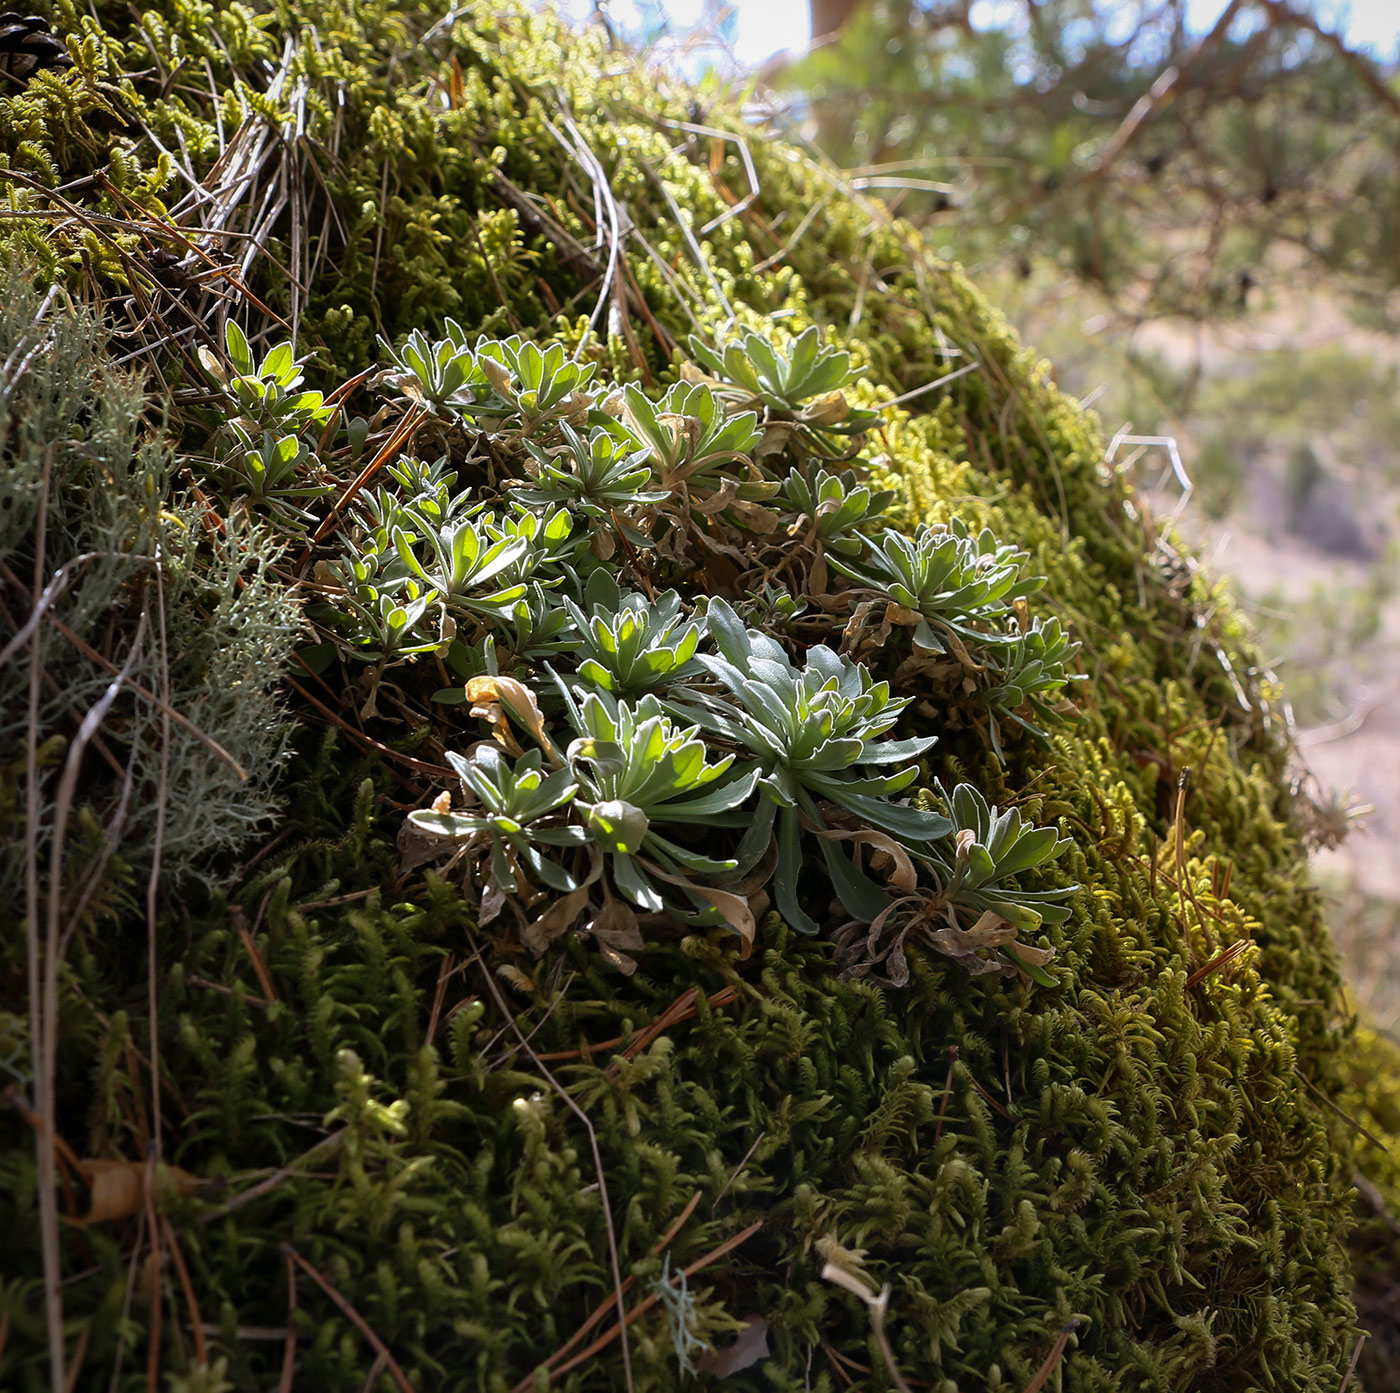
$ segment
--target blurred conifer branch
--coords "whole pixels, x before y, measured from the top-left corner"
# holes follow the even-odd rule
[[[1395,174],[1400,122],[1395,68],[1352,46],[1309,9],[1285,0],[1233,0],[1205,33],[1193,27],[1187,0],[1029,0],[980,13],[968,3],[811,1],[814,51],[778,74],[822,146],[868,187],[924,226],[942,253],[974,264],[1009,267],[1025,277],[1045,263],[1103,291],[1128,320],[1173,314],[1203,321],[1243,312],[1273,285],[1323,276],[1381,322],[1391,322],[1400,281],[1400,205]]]

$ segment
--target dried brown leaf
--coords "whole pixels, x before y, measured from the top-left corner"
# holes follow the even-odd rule
[[[1034,966],[1044,966],[1054,959],[1057,950],[1053,948],[1043,949],[1022,943],[1017,941],[1014,949],[1016,957]]]
[[[776,513],[760,504],[737,498],[731,505],[731,512],[751,531],[758,535],[770,536],[779,530],[780,518]]]
[[[482,927],[494,921],[499,915],[504,906],[506,897],[504,889],[492,878],[482,891],[478,915],[478,926]]]
[[[508,397],[512,386],[512,377],[510,371],[495,359],[483,354],[478,360],[484,376],[499,396]]]
[[[407,874],[421,866],[442,859],[445,854],[459,854],[464,846],[463,840],[445,837],[439,833],[428,831],[417,826],[411,819],[405,818],[396,836],[396,845],[400,855],[400,874]]]
[[[223,387],[228,385],[228,377],[221,362],[210,349],[200,345],[197,350],[197,356],[201,365],[210,376]]]
[[[768,1340],[768,1323],[761,1316],[750,1317],[743,1332],[728,1346],[701,1354],[693,1361],[696,1371],[721,1377],[727,1377],[755,1365],[771,1353]]]
[[[817,835],[823,839],[835,841],[849,841],[874,848],[877,854],[877,863],[874,868],[885,874],[885,866],[878,864],[878,858],[884,858],[890,868],[886,875],[887,881],[899,891],[914,892],[917,885],[917,873],[910,857],[901,844],[887,834],[873,829],[863,829],[855,831],[825,830],[817,829]]]
[[[528,949],[538,957],[544,953],[551,943],[570,928],[584,911],[589,899],[589,887],[586,885],[552,902],[546,911],[521,930],[521,940]]]
[[[664,882],[681,887],[705,900],[716,909],[743,940],[742,956],[747,957],[756,935],[756,920],[749,900],[730,891],[708,886],[670,874],[651,862],[638,858],[639,863],[649,872]]]
[[[751,451],[752,457],[756,460],[784,451],[797,428],[794,422],[767,422],[763,435]]]
[[[89,1191],[89,1212],[68,1221],[76,1226],[83,1226],[131,1217],[141,1212],[147,1201],[147,1184],[153,1169],[145,1162],[103,1159],[83,1159],[76,1164],[79,1174]],[[162,1182],[169,1182],[180,1196],[194,1195],[205,1187],[206,1181],[178,1167],[160,1165],[154,1172],[158,1189]]]
[[[465,684],[466,697],[475,707],[481,705],[484,718],[491,721],[499,740],[501,721],[489,711],[493,705],[501,709],[519,726],[530,733],[534,738],[557,763],[556,751],[546,732],[542,713],[534,696],[526,686],[515,678],[485,675],[472,678]]]
[[[631,953],[641,951],[645,946],[635,912],[630,905],[614,896],[605,887],[603,903],[588,926],[598,944],[602,957],[612,966],[629,977],[636,969],[637,964]]]
[[[725,480],[717,491],[703,498],[691,497],[691,506],[692,510],[705,516],[710,516],[721,512],[735,502],[739,482],[731,478]]]
[[[843,391],[835,390],[817,397],[806,407],[802,414],[804,420],[812,424],[821,425],[834,425],[844,420],[850,415],[850,405]]]

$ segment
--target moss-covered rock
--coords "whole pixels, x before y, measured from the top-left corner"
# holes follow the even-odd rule
[[[753,1318],[766,1321],[769,1353],[730,1381],[755,1388],[888,1387],[885,1352],[865,1304],[820,1274],[830,1261],[888,1288],[887,1347],[914,1387],[1021,1390],[1057,1354],[1051,1388],[1336,1390],[1356,1336],[1348,1254],[1351,1135],[1324,1102],[1338,1090],[1346,1017],[1287,782],[1287,748],[1241,622],[1106,464],[1096,427],[963,279],[801,149],[776,139],[708,90],[677,90],[618,51],[517,6],[216,4],[55,9],[76,65],[0,100],[11,218],[0,229],[57,292],[105,300],[109,354],[152,361],[146,391],[184,463],[142,506],[205,499],[212,552],[222,545],[208,383],[192,348],[222,349],[216,326],[233,300],[256,343],[296,332],[327,392],[416,328],[550,338],[654,395],[677,376],[685,335],[748,326],[781,340],[815,323],[861,365],[860,401],[896,404],[862,459],[898,496],[891,522],[965,520],[1025,549],[1048,582],[1041,603],[1082,641],[1076,717],[995,757],[974,722],[947,726],[929,772],[1059,829],[1073,846],[1032,888],[1076,887],[1069,922],[1040,931],[1056,985],[982,975],[913,948],[907,987],[843,976],[832,945],[766,917],[749,958],[716,928],[656,932],[625,978],[571,933],[537,961],[506,931],[483,931],[450,877],[400,873],[395,838],[442,748],[481,738],[464,710],[351,700],[298,669],[299,754],[282,783],[285,810],[207,892],[168,880],[147,929],[144,841],[114,892],[82,901],[81,867],[70,866],[54,1075],[60,1205],[85,1213],[83,1157],[145,1165],[159,1108],[163,1161],[226,1188],[182,1197],[172,1178],[149,1203],[61,1232],[66,1357],[80,1387],[265,1388],[672,1388],[701,1341],[722,1348]],[[17,926],[0,945],[1,1043],[20,1106],[0,1118],[6,1232],[0,1382],[23,1390],[50,1387],[33,1138],[39,1071],[25,1016],[26,936]],[[6,617],[26,612],[34,546],[20,539],[4,563]],[[27,776],[22,754],[5,755],[6,835],[19,847]],[[90,815],[108,823],[124,785],[115,772],[89,782]],[[622,1339],[612,1303],[620,1286],[632,1316]],[[75,735],[58,712],[52,760]],[[147,994],[146,933],[159,975]],[[158,760],[140,787],[162,793]]]

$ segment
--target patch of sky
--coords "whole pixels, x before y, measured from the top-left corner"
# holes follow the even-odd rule
[[[691,55],[678,66],[691,69],[702,50],[723,50],[738,69],[757,69],[782,51],[804,52],[809,38],[808,0],[562,0],[563,9],[575,19],[586,20],[603,9],[619,34],[653,48],[663,60]],[[1384,61],[1400,56],[1400,4],[1395,0],[1312,0],[1307,6],[1325,29]],[[1024,23],[1024,0],[974,0],[969,16],[977,28]],[[1188,28],[1203,35],[1213,27],[1230,0],[1187,0]],[[1104,34],[1111,40],[1124,38],[1138,15],[1138,6],[1129,3],[1107,8]],[[1149,32],[1141,40],[1140,60],[1150,64],[1155,40]],[[1246,26],[1259,21],[1244,15],[1239,22]]]

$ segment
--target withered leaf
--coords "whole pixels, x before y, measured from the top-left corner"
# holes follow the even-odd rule
[[[509,398],[512,386],[512,377],[509,369],[495,359],[483,353],[478,360],[484,376],[499,396]]]
[[[478,925],[483,927],[497,918],[505,904],[505,891],[494,879],[490,879],[482,892],[478,916]]]
[[[755,1365],[771,1353],[768,1340],[768,1323],[761,1317],[750,1317],[745,1328],[731,1345],[699,1355],[693,1362],[696,1371],[726,1377]]]
[[[555,901],[537,918],[522,929],[521,940],[528,949],[537,956],[541,956],[554,940],[570,928],[586,908],[589,897],[589,887],[585,885]]]
[[[207,347],[201,346],[197,350],[197,356],[202,367],[222,386],[226,386],[228,382],[228,377],[221,362]]]
[[[778,531],[780,523],[779,515],[760,504],[737,498],[733,503],[731,510],[750,530],[759,535],[769,536]]]
[[[635,971],[637,964],[631,953],[641,951],[645,946],[636,915],[631,906],[618,899],[605,889],[603,904],[590,922],[589,927],[605,960],[617,970],[629,976]]]
[[[146,1206],[148,1180],[154,1175],[157,1195],[163,1185],[168,1183],[182,1196],[194,1195],[206,1186],[204,1180],[178,1167],[162,1165],[152,1168],[145,1162],[93,1158],[80,1160],[77,1164],[78,1173],[89,1191],[89,1210],[84,1214],[68,1221],[77,1227],[132,1217]]]
[[[546,732],[543,715],[533,694],[523,683],[512,677],[484,675],[471,678],[465,685],[466,697],[474,706],[482,705],[486,718],[499,728],[499,723],[487,709],[494,703],[522,728],[528,731],[547,753],[554,754],[554,747]]]
[[[935,948],[953,958],[974,976],[1013,971],[1006,962],[988,951],[1014,941],[1018,932],[1016,927],[993,912],[985,911],[971,929],[963,929],[954,922],[929,934],[928,939]]]
[[[445,853],[456,852],[462,845],[462,841],[455,841],[421,828],[410,819],[406,818],[400,827],[396,837],[396,843],[400,856],[400,874],[406,874],[423,865],[442,859]]]
[[[740,895],[669,874],[653,863],[637,858],[649,873],[666,882],[683,888],[709,902],[743,939],[742,957],[747,957],[756,935],[756,921],[749,901]]]
[[[827,425],[836,424],[846,419],[850,412],[850,405],[842,391],[834,390],[817,397],[804,409],[803,418],[808,422],[819,425]]]
[[[724,480],[718,490],[704,497],[691,496],[692,511],[708,516],[719,513],[735,501],[739,482],[730,477]]]
[[[897,889],[913,893],[917,884],[917,874],[911,858],[900,843],[887,834],[873,829],[864,829],[853,831],[825,830],[817,829],[817,835],[824,839],[834,841],[848,841],[870,846],[887,859],[891,867],[887,874],[888,882]]]

